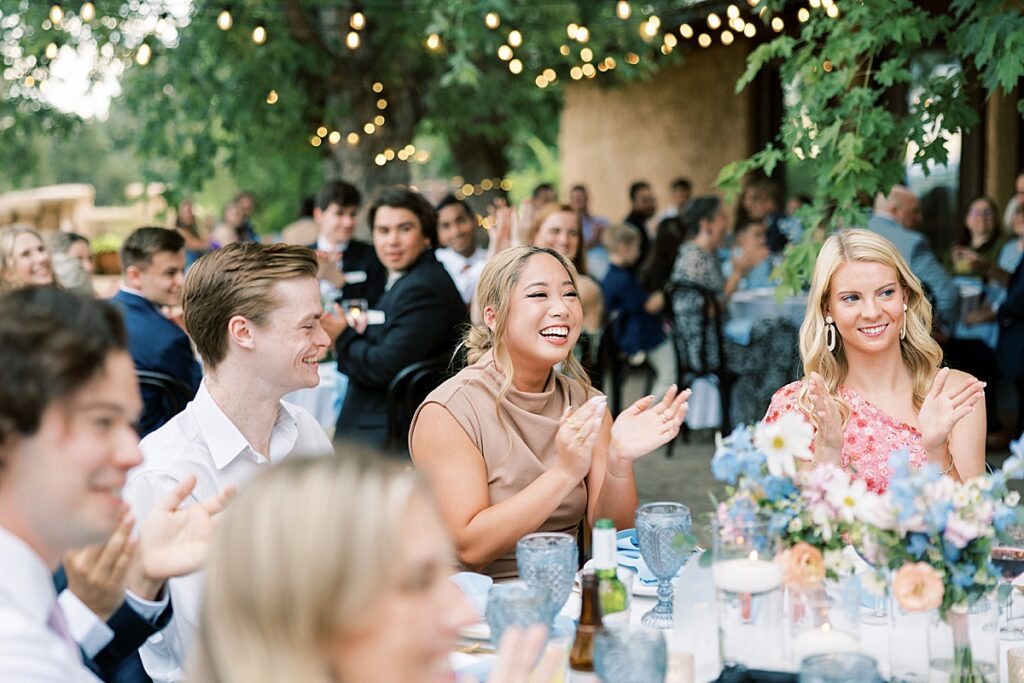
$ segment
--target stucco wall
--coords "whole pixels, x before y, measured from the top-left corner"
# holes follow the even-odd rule
[[[659,211],[669,203],[669,182],[680,175],[691,178],[696,194],[709,192],[722,165],[753,153],[750,90],[734,95],[734,85],[743,71],[748,48],[743,41],[730,47],[720,46],[689,52],[682,63],[663,68],[646,81],[615,88],[605,88],[592,81],[575,82],[567,86],[559,143],[564,197],[571,186],[583,182],[590,190],[592,212],[619,221],[628,211],[628,185],[641,178],[650,182],[658,199]]]

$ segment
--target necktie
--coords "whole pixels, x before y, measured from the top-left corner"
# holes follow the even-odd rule
[[[59,604],[55,602],[47,620],[48,627],[62,639],[67,644],[77,662],[82,663],[81,652],[78,645],[71,635],[64,615]]]

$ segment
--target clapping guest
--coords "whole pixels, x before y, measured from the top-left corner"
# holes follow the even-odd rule
[[[89,241],[86,237],[73,232],[57,231],[46,234],[44,242],[51,255],[51,263],[55,278],[64,288],[90,296],[94,295],[92,276],[96,270]]]
[[[438,228],[438,243],[440,247],[435,252],[435,256],[448,272],[454,282],[467,306],[471,302],[480,274],[487,259],[487,252],[476,244],[477,218],[467,201],[458,199],[452,195],[447,195],[437,204]]]
[[[132,470],[124,490],[135,514],[144,524],[154,505],[190,477],[197,478],[196,495],[203,498],[229,486],[242,486],[257,472],[287,457],[330,453],[330,441],[312,414],[281,399],[294,390],[316,387],[320,380],[317,361],[330,341],[319,322],[322,315],[315,257],[306,247],[280,244],[266,245],[251,242],[229,245],[202,257],[191,267],[182,291],[183,321],[201,356],[206,374],[194,399],[182,411],[142,441],[143,463]],[[169,586],[176,614],[160,638],[149,641],[140,653],[147,672],[155,681],[180,680],[198,620],[202,581],[201,573],[171,580]]]
[[[170,376],[180,385],[181,395],[175,402],[164,393],[145,383],[141,385],[144,408],[138,425],[140,436],[144,436],[162,426],[180,410],[183,403],[194,398],[202,377],[202,371],[193,351],[191,341],[183,329],[165,315],[161,308],[177,306],[180,302],[186,260],[184,239],[178,232],[158,227],[143,227],[132,232],[124,241],[121,248],[122,285],[112,301],[122,312],[128,334],[130,351],[137,370],[155,372]]]
[[[450,577],[452,548],[431,492],[411,470],[386,467],[346,454],[335,457],[288,460],[250,483],[220,527],[208,567],[199,643],[192,669],[195,683],[275,683],[286,680],[307,683],[427,683],[454,680],[448,657],[457,640],[457,629],[480,618]],[[543,638],[543,628],[520,636],[505,640],[490,679],[493,683],[525,683]],[[541,671],[532,680],[548,683],[550,672]]]
[[[590,387],[581,367],[571,352],[581,332],[583,313],[576,285],[576,271],[569,260],[555,250],[521,245],[501,252],[488,261],[477,290],[484,323],[472,327],[464,340],[470,365],[429,395],[414,418],[410,439],[411,457],[437,490],[443,519],[454,539],[459,563],[501,579],[516,576],[514,545],[523,535],[537,531],[556,531],[575,534],[580,521],[611,517],[621,527],[629,527],[638,501],[632,468],[636,460],[675,437],[686,412],[687,391],[678,394],[674,386],[660,402],[650,395],[628,407],[613,423],[603,396]]]
[[[23,226],[11,226],[0,229],[0,292],[30,285],[51,285],[55,283],[50,253],[41,236],[36,230]]]
[[[930,335],[932,310],[919,281],[894,245],[872,231],[855,229],[839,232],[826,239],[814,267],[806,313],[800,331],[800,348],[805,377],[776,391],[764,421],[773,422],[788,412],[802,415],[815,429],[813,464],[831,463],[853,471],[874,491],[885,491],[891,472],[889,456],[896,449],[908,449],[912,466],[920,467],[929,462],[951,477],[965,481],[984,472],[985,414],[974,406],[983,399],[984,384],[963,372],[941,368],[942,350]]]
[[[95,681],[81,656],[96,657],[122,634],[112,618],[113,631],[100,622],[115,605],[126,601],[138,620],[157,622],[168,606],[165,579],[194,571],[205,560],[215,517],[229,501],[232,492],[224,491],[185,511],[178,508],[195,486],[195,477],[186,477],[157,503],[149,520],[139,528],[137,549],[122,567],[124,584],[116,583],[111,597],[93,601],[80,578],[81,552],[68,556],[72,588],[82,595],[57,596],[51,576],[67,553],[86,545],[105,543],[125,519],[125,504],[119,493],[129,469],[140,463],[138,440],[132,425],[141,407],[120,316],[111,305],[51,287],[27,287],[0,297],[0,552],[4,568],[0,581],[0,669],[5,681]],[[93,634],[77,646],[72,632]],[[130,526],[121,524],[122,538]]]
[[[349,321],[346,317],[329,316],[324,322],[335,339],[340,371],[348,375],[350,382],[336,427],[336,436],[384,448],[387,441],[387,388],[397,373],[410,364],[439,357],[450,357],[455,348],[460,328],[466,318],[466,307],[451,278],[435,257],[432,248],[436,240],[437,217],[433,207],[422,195],[404,188],[393,188],[384,191],[370,207],[368,213],[376,254],[388,271],[387,286],[376,307],[376,312],[383,320],[362,315]]]
[[[308,246],[316,251],[319,264],[318,278],[321,282],[321,297],[326,300],[363,298],[374,307],[384,290],[388,274],[376,254],[373,245],[354,238],[361,198],[360,193],[356,187],[344,181],[332,181],[325,184],[316,194],[313,218],[319,230],[316,242]]]

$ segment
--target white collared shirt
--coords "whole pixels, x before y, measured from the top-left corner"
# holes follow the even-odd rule
[[[456,286],[463,300],[467,305],[471,302],[477,283],[487,260],[487,255],[485,250],[478,248],[467,258],[448,247],[435,250],[436,259],[443,264]]]
[[[57,600],[51,572],[42,559],[23,541],[4,528],[0,526],[0,556],[3,568],[0,577],[0,676],[4,681],[93,683],[99,680],[79,661],[75,653],[62,638],[46,624]]]
[[[258,453],[213,400],[203,380],[195,397],[184,410],[163,426],[143,439],[140,445],[144,458],[143,463],[130,472],[124,493],[140,523],[152,507],[168,495],[187,474],[194,474],[198,480],[189,502],[207,499],[230,485],[241,487],[264,467],[279,462],[290,455],[315,456],[333,453],[333,447],[323,428],[306,410],[283,401],[271,435],[268,455]],[[144,667],[154,681],[178,681],[184,678],[185,666],[198,623],[204,577],[202,571],[167,581],[175,613],[164,631],[153,635],[140,651]]]

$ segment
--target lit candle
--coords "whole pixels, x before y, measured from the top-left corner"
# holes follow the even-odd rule
[[[1024,648],[1011,649],[1007,654],[1008,668],[1008,677],[1009,683],[1024,683]]]
[[[713,581],[716,588],[727,592],[743,594],[758,594],[773,590],[781,585],[781,571],[775,563],[767,560],[759,559],[755,550],[748,558],[740,558],[721,561],[715,563],[712,568]]]
[[[856,638],[850,634],[842,631],[833,630],[827,622],[818,628],[805,630],[797,634],[793,641],[793,648],[796,662],[800,663],[805,658],[813,655],[852,652],[856,652],[860,649]]]
[[[350,310],[350,315],[354,318],[358,318],[362,313],[361,309],[358,307],[353,306]]]

